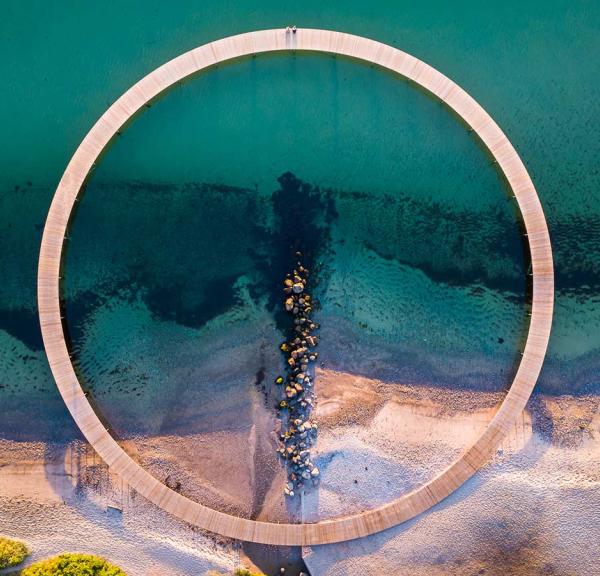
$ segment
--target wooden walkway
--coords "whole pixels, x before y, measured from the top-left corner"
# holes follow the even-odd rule
[[[280,29],[246,33],[210,43],[188,52],[159,67],[132,87],[107,110],[88,133],[71,159],[55,193],[43,233],[38,273],[38,305],[43,339],[52,372],[64,401],[85,437],[114,472],[154,504],[190,524],[231,538],[280,545],[304,545],[329,543],[357,538],[386,529],[416,516],[446,498],[485,463],[521,414],[536,382],[545,354],[552,322],[554,290],[552,254],[546,221],[534,186],[521,160],[506,136],[481,106],[455,83],[427,64],[393,47],[361,37],[332,31],[301,29],[295,35]],[[509,392],[494,418],[481,437],[455,462],[426,484],[383,506],[359,514],[312,524],[275,524],[242,519],[209,508],[171,490],[138,465],[109,434],[92,409],[79,383],[71,362],[62,324],[59,291],[63,242],[74,203],[93,164],[120,128],[147,103],[177,82],[215,64],[258,53],[291,50],[337,54],[376,64],[411,80],[436,96],[459,115],[478,135],[485,144],[508,180],[523,215],[531,252],[533,276],[533,305],[529,332],[521,363]]]

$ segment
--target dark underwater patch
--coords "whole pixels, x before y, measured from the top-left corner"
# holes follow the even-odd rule
[[[180,285],[156,286],[144,291],[143,299],[152,313],[162,319],[171,320],[179,324],[190,327],[199,328],[214,318],[224,313],[239,301],[234,288],[234,284],[238,277],[238,275],[216,278],[210,281],[205,281],[198,290],[202,293],[202,300],[192,305],[186,304],[182,289]]]
[[[32,351],[38,351],[43,349],[43,344],[38,317],[37,310],[19,309],[5,309],[0,311],[0,327],[8,333],[22,342]]]
[[[379,256],[422,271],[435,282],[478,289],[485,287],[501,293],[503,298],[521,304],[526,297],[527,249],[514,209],[501,204],[476,213],[457,209],[426,199],[416,199],[396,194],[376,196],[367,192],[326,189],[308,183],[289,172],[280,176],[271,196],[257,194],[256,188],[229,186],[223,183],[156,184],[144,182],[93,184],[82,204],[98,194],[97,203],[80,211],[75,218],[66,266],[65,295],[68,336],[76,347],[91,313],[112,299],[142,298],[155,316],[197,328],[236,304],[235,281],[242,275],[250,275],[250,296],[257,301],[266,298],[279,326],[285,325],[285,316],[279,309],[279,280],[289,266],[289,257],[301,239],[306,257],[319,272],[321,283],[317,290],[327,289],[327,270],[335,263],[332,241],[333,226],[343,226],[346,204],[365,215],[362,245]],[[593,214],[555,216],[549,223],[555,258],[557,296],[568,294],[586,302],[600,291],[600,220]],[[598,390],[596,351],[592,351],[573,362],[556,362],[548,358],[540,379],[540,389],[552,393]],[[76,259],[92,258],[98,239],[93,226],[105,226],[115,215],[126,224],[137,209],[140,214],[120,243],[116,232],[110,228],[104,242],[111,245],[110,250],[100,251],[98,265],[111,270],[87,292],[71,293],[68,289],[69,275],[78,273]],[[34,302],[30,305],[0,311],[0,326],[35,352],[43,348]],[[33,282],[40,236],[31,234],[31,246],[24,245],[20,265],[27,282]],[[116,211],[104,214],[104,201],[116,194],[123,197],[126,212]],[[197,249],[197,243],[206,236],[202,226],[214,230],[213,255]],[[36,192],[36,206],[46,198],[45,190]],[[289,214],[298,212],[304,216],[290,223]],[[128,245],[137,242],[141,247],[126,253]],[[41,219],[37,212],[32,215],[31,227]],[[11,219],[7,219],[4,234],[11,233]],[[152,231],[164,233],[158,240],[152,238]],[[172,266],[164,264],[171,255],[175,261]],[[356,241],[344,232],[344,242]],[[190,217],[190,210],[198,213],[197,221]],[[157,242],[158,256],[151,241]],[[164,231],[156,228],[162,221]]]
[[[256,294],[262,293],[268,295],[268,305],[275,317],[276,324],[281,331],[286,331],[290,320],[281,308],[281,282],[290,268],[295,252],[301,251],[304,265],[314,273],[321,267],[322,261],[331,255],[331,225],[338,215],[336,210],[332,192],[303,181],[290,172],[286,172],[277,179],[280,187],[271,195],[271,206],[274,218],[274,226],[256,225],[253,232],[257,239],[259,248],[251,251],[260,278],[253,288]]]

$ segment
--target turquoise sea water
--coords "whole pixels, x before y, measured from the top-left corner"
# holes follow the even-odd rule
[[[111,147],[91,179],[70,230],[64,288],[69,333],[80,373],[101,411],[119,433],[173,431],[184,407],[190,407],[188,429],[201,429],[211,401],[244,394],[262,368],[269,379],[279,370],[276,349],[280,336],[272,304],[282,252],[282,228],[298,226],[282,205],[273,202],[273,192],[284,198],[303,186],[319,189],[324,209],[315,217],[307,211],[306,222],[319,253],[323,361],[330,367],[397,381],[490,390],[502,390],[512,378],[527,325],[526,290],[527,255],[514,202],[484,149],[448,110],[409,83],[373,67],[340,58],[301,54],[254,57],[215,68],[175,89],[143,113]],[[598,4],[590,2],[504,2],[492,7],[474,3],[410,5],[392,2],[339,4],[297,3],[154,3],[141,10],[138,3],[113,5],[10,3],[0,24],[2,51],[2,151],[0,232],[3,281],[0,286],[0,397],[3,409],[0,433],[10,437],[60,439],[76,433],[55,389],[42,351],[36,315],[35,276],[41,230],[53,191],[73,150],[98,116],[132,83],[164,61],[204,42],[242,31],[287,25],[338,29],[372,37],[405,50],[435,66],[467,89],[494,117],[519,151],[541,195],[555,250],[558,293],[553,337],[538,390],[553,394],[597,393],[600,362],[597,295],[600,281],[597,117]],[[238,365],[239,346],[257,360]]]

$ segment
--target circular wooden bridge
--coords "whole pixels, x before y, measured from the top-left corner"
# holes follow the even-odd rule
[[[279,545],[316,545],[353,539],[383,530],[413,518],[443,500],[478,470],[490,457],[523,410],[535,384],[543,362],[551,329],[554,293],[552,253],[546,221],[535,188],[519,156],[500,128],[479,104],[454,82],[427,64],[402,51],[376,41],[340,32],[311,29],[286,30],[278,29],[245,33],[206,44],[183,54],[153,71],[124,93],[100,118],[83,140],[70,161],[54,195],[43,233],[38,272],[38,296],[39,314],[44,343],[52,372],[65,403],[85,437],[112,470],[147,499],[159,507],[190,524],[236,539]],[[358,514],[310,524],[277,524],[240,518],[212,509],[173,491],[150,474],[131,458],[108,432],[89,403],[79,382],[70,358],[61,317],[60,280],[63,243],[73,206],[91,168],[119,129],[145,105],[177,82],[219,63],[254,54],[288,51],[309,51],[341,55],[374,64],[403,76],[424,88],[449,106],[482,140],[506,177],[521,210],[531,253],[533,280],[533,299],[530,326],[521,362],[511,387],[494,417],[480,438],[453,463],[429,482],[387,504]]]

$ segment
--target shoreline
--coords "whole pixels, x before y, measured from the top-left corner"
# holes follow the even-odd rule
[[[319,399],[315,413],[321,425],[313,457],[323,472],[320,487],[305,494],[295,511],[289,509],[280,488],[286,471],[275,455],[274,418],[261,393],[255,389],[252,425],[243,435],[229,431],[183,435],[151,435],[128,438],[123,445],[163,481],[181,482],[181,490],[211,506],[264,520],[290,521],[290,516],[305,522],[342,515],[381,504],[438,470],[476,435],[491,417],[500,394],[446,390],[424,385],[390,383],[318,368],[315,382]],[[35,551],[31,561],[72,546],[81,539],[55,528],[67,522],[91,535],[79,549],[111,557],[133,576],[167,574],[181,576],[207,569],[227,570],[240,563],[241,546],[214,535],[198,531],[164,514],[112,476],[88,444],[77,440],[65,443],[21,442],[0,439],[0,533],[30,541]],[[510,434],[494,460],[446,502],[418,520],[354,543],[306,549],[306,561],[314,576],[334,574],[327,565],[346,566],[339,556],[351,550],[363,567],[366,553],[372,574],[381,574],[388,557],[401,556],[408,547],[417,556],[425,541],[420,535],[412,544],[402,535],[420,530],[420,524],[439,532],[458,510],[468,514],[474,530],[490,530],[488,506],[480,506],[476,498],[493,501],[485,486],[502,486],[504,491],[531,483],[556,499],[565,491],[581,505],[600,507],[600,419],[595,398],[538,396],[525,414],[522,425]],[[415,574],[437,575],[424,559],[414,560]],[[507,509],[502,512],[512,523],[519,523],[520,511]],[[260,559],[265,550],[249,547],[242,553]],[[514,479],[507,484],[503,478],[508,475]]]
[[[317,453],[321,453],[321,435],[339,434],[346,430],[357,434],[373,425],[386,426],[393,424],[398,441],[421,446],[436,438],[444,438],[458,450],[466,447],[469,441],[491,418],[502,399],[502,393],[467,392],[415,384],[389,383],[352,374],[316,368],[315,387],[318,399],[315,414],[320,423],[320,433],[316,448]],[[268,507],[276,476],[285,474],[285,468],[275,454],[277,421],[269,406],[265,406],[258,392],[253,400],[252,425],[247,429],[224,429],[211,432],[183,434],[171,433],[147,435],[141,434],[130,435],[120,441],[127,452],[142,462],[162,480],[179,475],[183,476],[192,497],[195,490],[210,493],[212,487],[222,487],[222,493],[213,491],[210,499],[223,500],[239,493],[238,504],[245,503],[245,514],[252,515],[254,491],[259,469],[271,475],[266,483],[262,479],[263,504]],[[600,436],[600,415],[595,397],[537,395],[529,405],[524,416],[528,433],[557,448],[577,448]],[[0,443],[0,472],[11,466],[41,464],[55,459],[74,446],[88,446],[79,437],[63,442],[16,440],[1,438]],[[246,480],[242,481],[235,473],[244,462],[252,467]],[[91,458],[93,451],[89,446],[86,458]],[[201,483],[192,490],[191,481]],[[235,500],[228,505],[236,507]],[[453,426],[461,429],[452,432]]]

